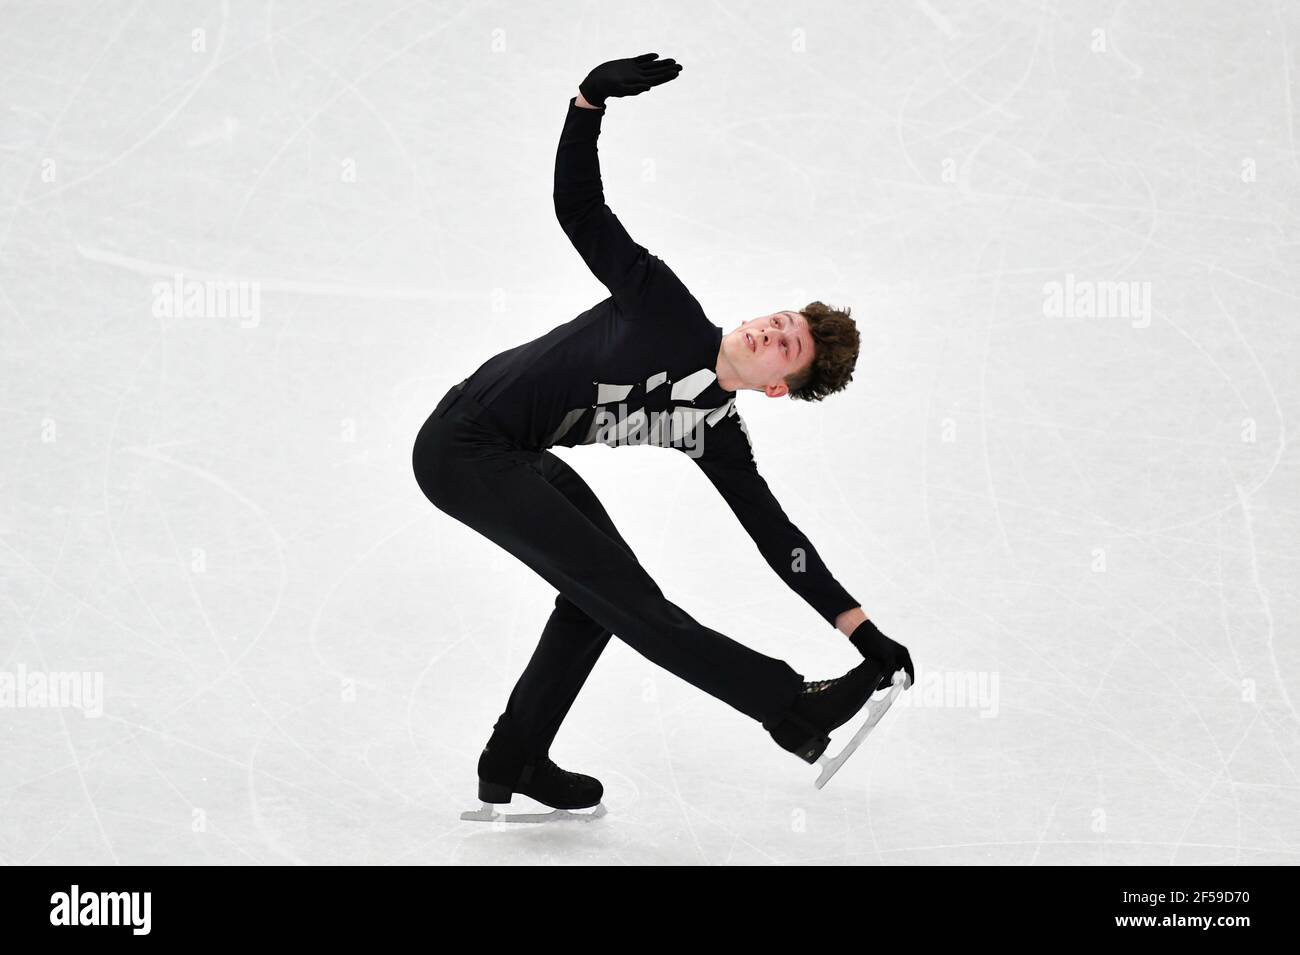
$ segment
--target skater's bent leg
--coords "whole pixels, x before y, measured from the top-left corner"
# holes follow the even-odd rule
[[[558,595],[554,607],[531,658],[512,691],[502,716],[531,753],[544,757],[596,662],[611,637],[611,633],[562,595]]]
[[[530,750],[545,757],[558,731],[611,635],[610,631],[594,621],[564,595],[560,593],[530,661],[514,687],[503,715],[514,727],[527,728],[526,737]],[[547,450],[536,459],[535,466],[546,480],[561,493],[594,525],[614,540],[635,560],[635,555],[590,487],[567,462]]]

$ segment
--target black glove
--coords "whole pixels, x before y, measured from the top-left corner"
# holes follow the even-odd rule
[[[672,59],[657,60],[657,53],[647,53],[636,57],[609,61],[594,68],[579,85],[579,90],[585,100],[593,106],[602,107],[606,97],[619,97],[636,95],[676,78],[682,68]]]
[[[850,637],[852,643],[866,659],[871,659],[880,663],[882,667],[882,678],[878,688],[892,684],[894,673],[901,668],[907,673],[906,687],[910,687],[915,681],[914,668],[909,652],[905,647],[883,634],[871,620],[866,620],[858,626]]]

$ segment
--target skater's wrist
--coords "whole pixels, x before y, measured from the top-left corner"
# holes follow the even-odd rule
[[[575,98],[575,104],[582,108],[595,110],[599,110],[605,108],[602,106],[596,106],[592,104],[585,98],[580,89]]]
[[[860,606],[843,612],[836,617],[835,624],[836,628],[846,636],[851,637],[858,627],[869,619]]]

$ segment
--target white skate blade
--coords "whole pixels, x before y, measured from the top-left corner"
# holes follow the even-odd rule
[[[507,813],[498,812],[494,804],[482,803],[480,809],[461,812],[460,819],[464,821],[499,823],[545,823],[566,821],[589,822],[604,816],[608,812],[602,802],[589,810],[564,810],[556,809],[549,812],[533,813],[529,812]]]
[[[869,699],[865,706],[868,712],[865,720],[851,739],[835,756],[829,757],[824,754],[817,759],[817,765],[821,766],[821,772],[813,785],[820,790],[834,775],[866,738],[891,706],[899,694],[910,684],[905,671],[899,670],[894,675],[892,686],[885,697]]]

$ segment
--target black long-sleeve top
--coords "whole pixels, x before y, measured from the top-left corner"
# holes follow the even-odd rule
[[[605,110],[579,107],[571,98],[556,157],[553,198],[559,223],[596,278],[612,293],[592,308],[536,339],[491,357],[468,378],[467,391],[520,446],[534,449],[599,443],[614,447],[637,443],[678,449],[692,458],[720,493],[773,571],[829,623],[859,603],[835,580],[806,536],[790,521],[757,469],[746,427],[735,404],[736,392],[720,388],[715,370],[724,329],[708,320],[699,302],[662,260],[632,239],[605,202],[596,147]]]

